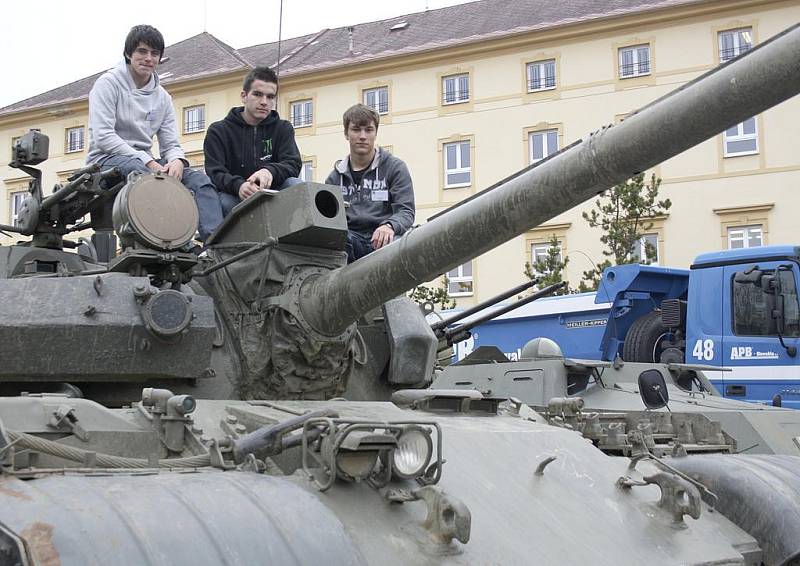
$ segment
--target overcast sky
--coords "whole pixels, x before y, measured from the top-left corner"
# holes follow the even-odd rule
[[[3,0],[0,4],[0,49],[3,76],[0,91],[0,108],[111,67],[120,59],[125,36],[133,25],[146,23],[159,28],[168,46],[205,31],[237,48],[278,40],[280,0],[263,0],[239,2],[226,0],[171,0],[118,3],[105,0],[34,0],[23,1]],[[283,0],[283,38],[295,37],[321,30],[383,19],[409,13],[463,3],[467,0],[406,0],[402,2],[386,2],[378,0]]]

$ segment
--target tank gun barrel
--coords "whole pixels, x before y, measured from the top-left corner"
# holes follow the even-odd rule
[[[482,193],[408,233],[398,241],[343,268],[305,281],[301,293],[301,308],[306,319],[314,329],[329,336],[341,332],[358,317],[388,300],[457,266],[582,203],[603,191],[797,94],[800,90],[800,28],[795,25],[744,55],[716,68],[645,107],[618,124],[606,127],[490,190]]]
[[[532,279],[500,294],[467,309],[448,318],[437,321],[431,325],[431,329],[438,335],[447,327],[486,308],[509,298],[526,290],[537,283],[538,279]]]

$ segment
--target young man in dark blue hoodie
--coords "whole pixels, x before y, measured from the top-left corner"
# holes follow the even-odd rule
[[[412,226],[415,216],[415,206],[412,181],[408,169],[403,161],[375,145],[379,123],[379,115],[374,109],[362,104],[355,104],[343,114],[344,134],[350,148],[348,156],[336,162],[334,169],[326,179],[326,184],[340,186],[344,200],[350,204],[347,210],[348,231],[347,244],[348,264],[390,243],[397,237],[401,236]]]
[[[210,125],[204,143],[205,169],[219,193],[225,216],[239,203],[262,189],[280,189],[301,182],[298,178],[302,162],[295,140],[293,127],[288,121],[280,119],[275,108],[278,85],[277,75],[267,67],[256,67],[245,78],[241,95],[242,107],[232,108],[224,119]]]

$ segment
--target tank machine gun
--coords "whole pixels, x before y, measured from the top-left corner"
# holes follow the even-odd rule
[[[442,344],[439,352],[446,350],[458,342],[469,338],[471,329],[489,320],[503,315],[538,299],[552,295],[566,286],[567,282],[561,282],[550,285],[538,290],[533,293],[510,304],[502,306],[495,310],[465,322],[461,321],[483,310],[519,293],[535,284],[538,281],[534,279],[509,290],[445,319],[435,322],[430,326]]]
[[[345,267],[343,248],[346,226],[339,192],[314,183],[245,201],[212,238],[208,261],[186,270],[178,252],[189,225],[179,214],[174,225],[148,213],[151,193],[165,210],[181,199],[181,188],[152,177],[129,179],[115,201],[128,210],[113,215],[126,250],[98,274],[64,250],[48,249],[63,265],[54,273],[23,273],[13,264],[0,284],[0,381],[11,389],[40,384],[42,392],[0,399],[0,557],[16,563],[258,563],[525,563],[534,556],[544,563],[595,563],[600,558],[616,564],[785,564],[798,558],[796,497],[789,496],[775,513],[783,531],[764,531],[732,513],[742,527],[709,510],[708,489],[689,476],[646,461],[609,458],[573,432],[546,424],[546,419],[521,404],[505,406],[481,393],[424,391],[397,395],[398,404],[316,401],[359,386],[367,397],[427,379],[437,340],[415,305],[394,297],[552,217],[620,181],[800,92],[800,31],[795,28],[643,110],[482,193],[362,260]],[[762,481],[779,494],[797,494],[796,458],[749,461],[746,484]],[[135,389],[160,381],[128,406],[114,410],[70,393],[51,394],[53,384],[79,383],[87,397],[130,404]],[[720,473],[709,466],[701,471],[711,484]],[[726,456],[728,468],[745,457]],[[583,544],[575,545],[574,532],[582,532]],[[234,400],[234,387],[248,400]],[[34,357],[28,344],[40,345]]]
[[[118,171],[112,168],[101,173],[99,165],[91,165],[74,172],[64,185],[56,185],[51,194],[45,197],[42,190],[41,171],[32,166],[47,160],[49,153],[49,138],[37,130],[32,130],[17,140],[12,150],[12,160],[8,165],[21,170],[31,176],[27,197],[21,203],[14,226],[0,225],[0,230],[34,237],[30,245],[41,248],[60,249],[76,246],[73,242],[63,239],[63,235],[91,228],[94,232],[89,246],[94,261],[106,261],[113,255],[115,244],[110,214],[111,204],[124,183]],[[92,218],[87,222],[80,221],[88,215]],[[46,263],[34,267],[42,267],[46,270]]]

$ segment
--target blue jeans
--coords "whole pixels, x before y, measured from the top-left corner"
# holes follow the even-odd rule
[[[227,217],[231,213],[232,209],[242,201],[239,196],[224,192],[219,192],[219,199],[221,203],[223,217]],[[288,177],[278,190],[284,189],[293,185],[303,183],[303,181],[296,177]]]
[[[222,208],[219,196],[212,182],[204,172],[186,167],[184,171],[181,181],[193,195],[199,211],[199,224],[198,228],[200,240],[204,242],[209,235],[221,224],[223,217]],[[139,171],[145,173],[153,173],[139,159],[120,155],[115,155],[106,158],[99,163],[104,170],[116,166],[125,177],[132,171]],[[157,162],[164,166],[166,163],[163,159]]]
[[[371,243],[371,238],[352,231],[348,231],[346,244],[347,260],[349,264],[374,251],[374,249]]]

